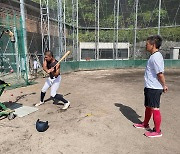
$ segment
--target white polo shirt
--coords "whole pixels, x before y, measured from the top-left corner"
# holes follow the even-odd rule
[[[154,89],[163,89],[163,88],[161,84],[158,79],[157,74],[161,72],[163,73],[164,71],[164,62],[162,54],[159,52],[155,52],[155,53],[151,55],[147,62],[146,69],[145,68],[145,73],[144,77],[145,81],[144,87]]]

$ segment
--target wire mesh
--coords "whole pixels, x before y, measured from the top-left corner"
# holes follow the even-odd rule
[[[49,0],[48,10],[49,10],[50,48],[58,60],[68,50],[75,52],[73,56],[68,57],[67,61],[73,61],[80,60],[79,56],[85,55],[88,60],[95,58],[97,55],[95,47],[93,50],[89,49],[85,50],[82,54],[80,52],[80,42],[87,42],[96,43],[96,41],[107,43],[107,42],[112,43],[126,42],[130,43],[130,50],[129,59],[147,59],[149,55],[145,50],[145,44],[146,38],[150,35],[154,35],[158,33],[159,7],[159,0],[150,0],[152,1],[139,0],[137,9],[136,11],[136,0],[87,0]],[[7,35],[4,35],[0,41],[1,59],[1,65],[0,70],[2,74],[8,73],[12,76],[18,74],[15,78],[19,79],[19,75],[22,80],[24,80],[23,74],[27,72],[24,67],[24,58],[28,56],[29,60],[30,69],[34,68],[32,62],[35,57],[39,60],[41,65],[43,60],[42,45],[41,16],[39,0],[27,1],[25,3],[26,29],[27,31],[27,46],[28,54],[29,55],[24,55],[24,51],[22,41],[22,32],[20,16],[20,6],[18,1],[9,0],[7,1],[2,1],[0,7],[0,30],[9,29],[12,31],[16,30],[17,38],[17,47],[12,43]],[[175,59],[179,59],[180,35],[180,2],[177,0],[161,0],[160,21],[160,34],[164,39],[161,51],[165,59],[175,58],[171,55],[176,54]],[[105,50],[99,49],[99,59],[115,59],[120,56],[114,53],[112,54],[109,52],[118,52],[118,50],[115,51],[115,44],[111,50]],[[135,21],[135,12],[137,11],[137,36],[134,35]],[[133,48],[135,36],[137,42]],[[99,1],[99,8],[95,3]],[[11,73],[11,70],[18,73]],[[97,40],[97,31],[99,32],[98,36]]]

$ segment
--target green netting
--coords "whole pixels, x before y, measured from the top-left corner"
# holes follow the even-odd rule
[[[126,68],[145,68],[147,60],[102,60],[100,61],[82,61],[76,62],[62,62],[61,65],[61,72],[64,73],[76,71],[81,70],[92,70],[105,69],[109,69]],[[165,60],[165,68],[180,68],[180,60]]]
[[[26,60],[25,62],[26,56],[24,50],[23,36],[22,27],[22,23],[20,19],[14,14],[14,16],[12,15],[7,14],[6,17],[7,18],[0,19],[0,31],[1,35],[3,33],[2,37],[0,39],[0,79],[5,81],[6,82],[11,84],[11,88],[15,88],[21,86],[25,86],[28,84],[29,84],[27,77],[27,66]],[[5,33],[8,29],[9,30],[14,33],[15,41],[15,43],[11,41],[11,37],[7,34],[9,33]]]

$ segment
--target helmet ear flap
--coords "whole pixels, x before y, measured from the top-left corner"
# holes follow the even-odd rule
[[[45,122],[41,121],[38,119],[36,122],[36,128],[38,132],[43,132],[47,130],[49,128],[48,121]]]

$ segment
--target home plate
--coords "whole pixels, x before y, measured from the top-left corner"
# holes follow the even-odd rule
[[[21,107],[14,109],[16,111],[13,113],[19,117],[23,117],[38,110],[38,108],[26,106],[21,106]]]

